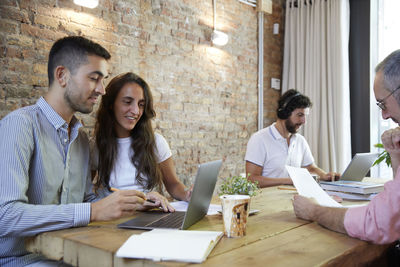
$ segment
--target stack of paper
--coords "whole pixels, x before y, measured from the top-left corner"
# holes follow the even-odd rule
[[[384,184],[379,184],[363,182],[353,181],[346,181],[342,180],[344,181],[338,181],[330,182],[320,181],[320,185],[323,189],[327,190],[343,192],[351,193],[364,194],[369,194],[382,192],[384,188]]]
[[[175,202],[170,202],[170,204],[173,208],[174,206],[175,211],[181,211],[186,212],[188,207],[188,202],[184,201],[173,201]],[[222,211],[221,205],[211,204],[210,203],[209,208],[207,214],[208,215],[215,215]]]
[[[223,235],[223,232],[209,231],[170,230],[168,229],[154,229],[154,230],[137,235],[132,235],[119,249],[115,256],[119,257],[150,259],[156,261],[178,261],[200,263],[204,261],[217,243]]]
[[[369,201],[373,199],[377,194],[376,193],[366,194],[347,193],[343,192],[333,191],[325,190],[325,192],[331,196],[337,196],[343,199],[352,200]]]
[[[175,211],[181,211],[186,212],[188,207],[188,202],[184,201],[173,201],[175,202],[170,202],[170,204],[173,208],[174,206]],[[207,214],[208,215],[213,215],[222,214],[222,208],[221,204],[210,204],[209,207]],[[249,216],[256,214],[261,210],[255,209],[251,209],[249,212]]]
[[[288,166],[286,166],[290,177],[299,194],[306,197],[314,198],[317,202],[319,204],[323,206],[334,207],[343,207],[343,206],[330,197],[318,184],[313,178],[307,169]],[[361,205],[346,205],[346,207],[355,207]],[[337,195],[339,194],[334,194]],[[366,204],[361,204],[364,205]]]

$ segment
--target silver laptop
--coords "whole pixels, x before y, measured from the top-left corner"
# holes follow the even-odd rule
[[[356,154],[343,173],[340,180],[343,181],[356,181],[360,182],[365,176],[377,158],[379,154],[380,153],[356,153]],[[325,184],[334,183],[336,182],[323,181],[320,181],[320,183]],[[336,183],[340,183],[340,181],[337,181]]]
[[[361,181],[365,176],[368,172],[377,158],[379,154],[380,153],[356,153],[352,160],[343,173],[340,180],[357,181]]]
[[[207,213],[212,197],[220,168],[222,164],[222,160],[218,160],[199,165],[190,201],[186,212],[181,212],[177,211],[172,213],[167,213],[160,211],[151,211],[142,213],[135,218],[118,225],[119,228],[140,229],[168,228],[173,229],[186,229],[203,218]]]

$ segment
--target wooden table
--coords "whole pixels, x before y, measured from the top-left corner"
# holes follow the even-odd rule
[[[295,191],[279,190],[275,187],[262,189],[262,193],[251,199],[251,208],[261,210],[258,214],[249,217],[246,236],[239,238],[229,238],[223,237],[202,265],[207,266],[358,266],[377,260],[385,253],[389,246],[373,245],[326,229],[317,224],[297,219],[294,214],[291,199]],[[48,258],[58,260],[62,259],[66,262],[75,266],[159,266],[186,266],[191,264],[176,262],[154,262],[146,260],[140,260],[126,259],[115,257],[115,253],[122,244],[133,234],[140,234],[140,230],[117,229],[116,225],[131,218],[125,218],[113,222],[93,223],[86,227],[75,228],[43,233],[26,241],[27,250],[44,254]],[[222,215],[207,216],[190,228],[190,230],[210,230],[223,231]]]

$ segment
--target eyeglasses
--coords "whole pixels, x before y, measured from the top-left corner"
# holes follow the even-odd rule
[[[386,107],[384,101],[388,98],[395,92],[400,89],[400,86],[399,86],[388,95],[382,99],[381,100],[377,100],[376,103],[377,106],[382,110],[386,110]]]

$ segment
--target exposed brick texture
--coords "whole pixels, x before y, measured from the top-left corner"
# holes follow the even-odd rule
[[[132,71],[143,77],[150,85],[155,98],[157,117],[154,122],[155,129],[166,137],[171,147],[178,175],[186,184],[190,184],[199,163],[222,158],[224,162],[220,177],[226,177],[244,172],[244,157],[248,139],[257,129],[257,10],[236,0],[217,0],[217,28],[229,34],[229,43],[221,48],[211,46],[210,38],[213,28],[213,11],[212,0],[201,1],[185,0],[132,0],[128,1],[100,0],[100,6],[94,9],[83,8],[75,5],[72,0],[1,0],[0,5],[0,118],[17,108],[35,103],[38,97],[46,92],[48,84],[46,70],[48,52],[53,42],[61,37],[69,35],[82,35],[100,43],[108,49],[112,55],[110,70],[113,76],[122,72]],[[281,78],[283,37],[283,0],[273,0],[273,14],[265,14],[264,82],[265,108],[264,123],[265,127],[275,120],[276,100],[280,93],[270,88],[270,77]],[[93,131],[95,113],[85,115],[78,114],[90,135]],[[280,23],[280,35],[272,35],[272,23]]]

